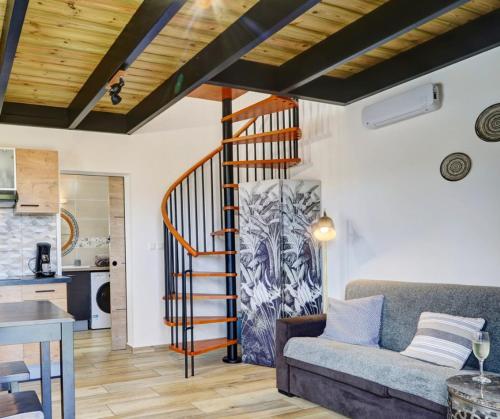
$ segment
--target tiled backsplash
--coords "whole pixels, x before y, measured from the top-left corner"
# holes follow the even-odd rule
[[[0,277],[4,277],[22,275],[28,275],[32,274],[28,264],[30,260],[34,258],[36,254],[36,244],[39,242],[47,242],[51,244],[51,261],[53,270],[57,270],[57,224],[55,215],[43,216],[21,215],[15,215],[13,209],[8,209],[0,208]],[[34,267],[34,260],[31,265]]]

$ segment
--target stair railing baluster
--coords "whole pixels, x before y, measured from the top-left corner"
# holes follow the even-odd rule
[[[245,147],[246,151],[245,155],[245,159],[248,161],[249,150],[249,146],[248,142],[246,142]],[[247,164],[246,171],[246,182],[249,182],[249,167]],[[248,136],[248,129],[246,129],[245,132],[245,136]]]
[[[187,304],[186,295],[187,297],[186,290],[186,273],[184,263],[184,252],[182,252],[182,286],[182,348],[184,352],[185,364],[185,378],[188,378],[188,354],[187,333]]]
[[[253,143],[254,147],[254,160],[257,160],[257,146],[256,142]],[[254,176],[254,180],[257,181],[257,166],[255,163]],[[256,134],[256,124],[255,122],[252,124],[253,128],[254,134]]]
[[[293,108],[293,126],[298,128],[299,126],[300,119],[299,116],[299,108],[297,107],[295,108]],[[298,158],[298,141],[295,141],[294,144],[293,150],[293,154],[294,158]]]
[[[178,287],[178,280],[177,273],[181,272],[179,268],[179,244],[177,240],[175,240],[175,257],[176,261],[175,266],[176,268],[174,273],[175,275],[173,279],[174,280],[175,302],[175,337],[176,347],[179,347],[179,335],[178,331],[179,317],[179,311],[178,304],[179,306]],[[174,188],[174,196],[175,222],[174,226],[176,231],[178,231],[178,207],[177,192],[177,188]]]
[[[233,170],[237,171],[236,172],[236,183],[239,183],[240,181],[240,172],[238,164],[237,166],[233,166]],[[237,143],[233,145],[236,149],[236,161],[240,161],[240,157],[239,156],[240,152],[240,148],[238,143]]]
[[[191,203],[190,182],[190,176],[187,176],[186,180],[187,194],[187,218],[188,236],[189,244],[193,243],[192,242],[191,225]]]
[[[214,199],[214,195],[213,174],[213,159],[210,159],[210,176],[211,198],[211,216],[212,228],[212,232],[215,232],[215,220]],[[212,233],[212,251],[215,251],[215,237]]]
[[[198,207],[197,190],[198,186],[197,185],[198,181],[197,180],[197,169],[195,169],[193,173],[194,181],[194,202],[195,208],[194,212],[195,216],[195,233],[196,241],[195,239],[196,245],[196,250],[200,249],[199,248],[199,236],[198,213]]]
[[[222,230],[223,226],[224,214],[223,193],[223,185],[222,166],[222,151],[218,153],[219,171],[219,185],[220,183],[219,192],[219,196],[220,214],[221,218],[220,219],[220,225]]]
[[[164,222],[163,225],[163,261],[165,281],[165,320],[170,321],[170,313],[169,309],[170,299],[170,288],[169,273],[170,269],[169,250],[169,234],[167,226]],[[167,210],[168,208],[168,202],[167,204]]]
[[[191,375],[194,376],[194,318],[193,291],[193,287],[192,272],[193,274],[192,265],[192,256],[190,253],[189,258],[189,277],[190,285],[189,283],[190,295],[190,320],[191,342]]]
[[[265,123],[264,116],[261,116],[261,127],[262,135],[265,131]],[[262,160],[266,160],[265,151],[265,142],[263,139],[262,144]],[[266,168],[265,163],[263,163],[262,172],[263,180],[267,179],[266,178]],[[272,167],[271,165],[271,169],[272,171]]]
[[[202,197],[202,209],[203,215],[202,219],[203,227],[203,241],[204,249],[205,253],[207,251],[206,230],[206,216],[205,195],[205,182],[204,169],[204,165],[205,164],[201,165],[201,175]]]
[[[174,294],[174,279],[173,275],[176,271],[175,262],[175,258],[174,243],[177,247],[177,243],[174,238],[173,234],[170,234],[169,241],[170,258],[171,262],[171,268],[169,273],[169,277],[170,287]],[[173,295],[170,301],[170,322],[173,318],[174,302]],[[172,197],[169,201],[170,209],[170,220],[174,219],[173,218],[172,207]],[[174,344],[174,328],[170,327],[171,335],[171,344]]]

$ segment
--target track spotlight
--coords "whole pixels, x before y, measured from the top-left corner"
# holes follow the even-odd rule
[[[108,82],[107,86],[110,98],[113,105],[118,105],[122,101],[122,97],[120,95],[121,91],[125,84],[125,69],[123,65],[113,76]]]
[[[111,101],[113,105],[117,105],[121,102],[122,98],[119,94],[125,84],[124,78],[120,77],[118,82],[111,85],[110,89],[109,90],[109,94],[111,98]]]

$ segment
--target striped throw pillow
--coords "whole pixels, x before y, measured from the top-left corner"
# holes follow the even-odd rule
[[[423,312],[420,317],[417,328],[416,334],[408,347],[401,354],[406,356],[457,369],[462,369],[472,351],[472,340],[475,334],[481,330],[484,325],[485,320],[481,318],[469,318],[429,312]]]

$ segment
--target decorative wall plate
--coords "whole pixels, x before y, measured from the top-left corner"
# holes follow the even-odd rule
[[[62,256],[65,256],[71,252],[75,248],[77,243],[79,239],[79,228],[76,219],[73,214],[69,211],[61,207],[60,217],[61,215],[61,221],[67,223],[69,228],[69,236],[66,241],[62,245],[61,249],[62,253]]]
[[[467,155],[463,153],[452,153],[445,158],[442,162],[440,171],[443,178],[449,181],[458,181],[466,177],[470,171],[472,166],[472,162],[471,158]]]
[[[476,133],[480,139],[489,142],[496,142],[500,141],[500,102],[485,109],[478,117],[476,121],[475,127]]]

